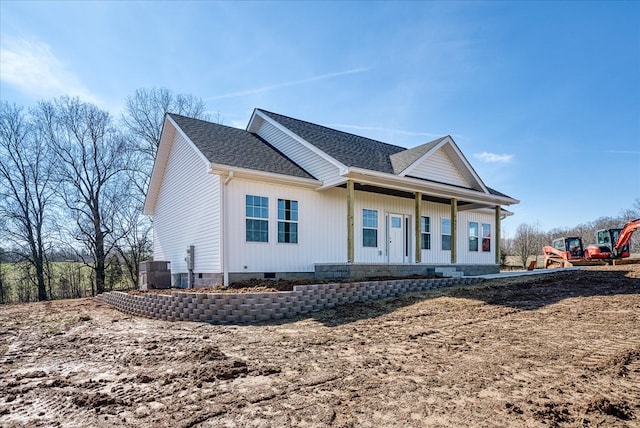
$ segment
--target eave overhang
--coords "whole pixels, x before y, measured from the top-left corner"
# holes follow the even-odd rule
[[[461,187],[409,177],[402,177],[390,174],[373,171],[355,167],[350,167],[343,171],[341,175],[344,179],[332,186],[343,184],[346,180],[351,179],[359,183],[366,184],[409,192],[417,192],[447,199],[455,198],[464,202],[480,204],[484,206],[507,205],[519,204],[519,200],[508,197],[495,195]],[[320,189],[328,187],[324,186]]]
[[[305,187],[315,189],[319,188],[322,184],[322,182],[318,180],[268,172],[213,163],[210,163],[209,173],[225,177],[252,179],[270,183],[279,184],[292,185],[300,187]]]

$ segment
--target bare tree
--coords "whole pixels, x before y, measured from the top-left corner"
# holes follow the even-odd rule
[[[123,205],[119,211],[117,224],[121,231],[121,239],[116,243],[115,250],[123,263],[131,286],[135,286],[138,282],[140,262],[149,259],[152,254],[151,223],[150,219],[143,215],[139,205],[130,204],[128,205]]]
[[[526,263],[529,256],[536,255],[540,253],[545,239],[538,227],[523,223],[518,226],[513,242],[513,250],[516,256],[520,258],[523,266],[526,267]]]
[[[22,259],[32,266],[35,273],[34,280],[37,286],[39,300],[47,300],[48,275],[46,252],[46,221],[54,193],[54,184],[52,178],[52,165],[51,154],[46,143],[37,130],[29,120],[20,107],[3,103],[0,106],[0,179],[0,198],[2,202],[0,206],[0,216],[4,217],[6,233]]]
[[[5,273],[3,265],[5,256],[5,252],[3,248],[0,247],[0,304],[7,303],[9,300],[9,296],[10,292],[9,283],[5,279]]]
[[[84,258],[88,254],[91,262],[84,261],[94,269],[97,294],[105,291],[105,272],[107,256],[120,236],[115,236],[116,227],[114,223],[117,217],[116,213],[120,205],[127,202],[129,188],[125,173],[129,168],[129,157],[130,148],[127,141],[114,125],[109,113],[101,110],[91,104],[82,102],[76,98],[63,97],[51,103],[41,103],[39,109],[41,122],[45,124],[56,159],[55,163],[60,196],[69,210],[74,223],[74,236],[85,248],[87,252],[77,251]]]
[[[168,88],[143,88],[136,90],[135,94],[127,98],[122,120],[127,130],[139,142],[138,149],[153,161],[155,157],[162,129],[165,113],[170,112],[200,119],[211,120],[210,116],[206,111],[206,107],[202,99],[190,95],[180,94],[173,94]]]
[[[116,248],[133,284],[137,283],[139,263],[151,256],[152,227],[151,220],[141,215],[142,208],[158,146],[166,113],[170,112],[205,120],[213,120],[221,124],[220,115],[207,113],[204,101],[191,95],[175,94],[167,88],[141,88],[127,98],[122,118],[122,122],[129,138],[133,141],[132,164],[136,166],[128,171],[132,193],[127,206],[121,206],[120,219],[119,223],[123,228],[122,238],[117,243]]]

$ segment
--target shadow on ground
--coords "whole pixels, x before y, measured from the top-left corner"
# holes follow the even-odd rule
[[[520,276],[489,280],[478,285],[448,287],[436,290],[411,293],[384,299],[346,305],[311,314],[312,318],[328,326],[335,326],[371,318],[375,318],[392,312],[400,308],[428,299],[447,297],[478,300],[490,305],[498,305],[521,310],[536,310],[569,298],[613,295],[640,294],[640,278],[636,277],[639,272],[626,269],[606,270],[586,270],[561,271],[540,275]]]

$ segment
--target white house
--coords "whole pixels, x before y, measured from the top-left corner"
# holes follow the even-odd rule
[[[428,272],[436,267],[449,266],[468,274],[497,272],[499,264],[500,221],[508,212],[501,207],[520,202],[486,186],[449,135],[414,148],[406,149],[256,108],[245,130],[172,114],[166,116],[144,209],[154,220],[154,259],[170,261],[174,286],[226,284],[246,278],[343,277],[391,275]]]

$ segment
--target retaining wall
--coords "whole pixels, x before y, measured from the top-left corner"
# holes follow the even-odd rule
[[[419,279],[304,285],[293,286],[295,290],[288,292],[240,293],[199,293],[175,291],[171,295],[150,293],[134,295],[116,291],[99,294],[96,299],[129,314],[170,321],[193,321],[225,324],[247,323],[288,318],[341,305],[378,299],[410,292],[433,289],[447,286],[477,283],[484,280],[480,278],[439,278],[437,279]]]

